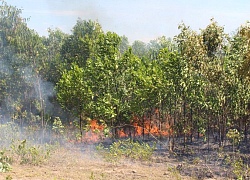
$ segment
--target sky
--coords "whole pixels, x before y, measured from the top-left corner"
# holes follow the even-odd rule
[[[101,25],[104,31],[111,31],[116,33],[119,35],[125,35],[131,43],[136,40],[147,42],[161,36],[164,36],[172,38],[180,32],[178,29],[178,25],[183,22],[192,29],[198,31],[205,28],[210,23],[210,19],[213,18],[217,21],[219,25],[224,27],[226,33],[232,33],[243,24],[250,19],[250,0],[4,0],[10,5],[16,6],[18,8],[22,9],[22,17],[29,18],[28,26],[33,29],[41,35],[47,35],[47,29],[50,28],[54,29],[57,28],[61,29],[64,33],[70,33],[78,18],[89,20],[98,21]]]

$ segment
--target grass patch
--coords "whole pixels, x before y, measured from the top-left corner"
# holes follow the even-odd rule
[[[122,159],[127,158],[134,160],[140,160],[145,161],[150,160],[152,156],[155,149],[156,149],[156,145],[151,146],[148,144],[143,142],[133,141],[130,139],[126,139],[128,140],[120,140],[116,142],[113,142],[110,146],[106,147],[105,148],[103,144],[99,144],[97,147],[97,151],[103,156],[106,161],[111,162],[116,162]]]

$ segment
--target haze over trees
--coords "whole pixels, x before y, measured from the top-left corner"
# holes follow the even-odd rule
[[[0,115],[0,123],[14,122],[24,127],[30,126],[39,129],[49,128],[54,121],[55,117],[59,117],[65,125],[76,119],[76,127],[80,128],[81,135],[86,126],[94,119],[103,124],[112,134],[116,135],[115,127],[120,127],[136,123],[146,131],[151,131],[144,125],[149,122],[152,114],[158,113],[158,136],[164,135],[163,125],[167,126],[169,140],[174,143],[175,137],[183,137],[184,145],[195,138],[203,136],[209,140],[210,135],[216,135],[218,143],[222,146],[230,129],[235,129],[244,135],[245,142],[249,134],[250,114],[250,86],[249,82],[250,74],[250,29],[249,22],[243,25],[232,35],[226,34],[223,28],[213,18],[204,30],[195,31],[185,24],[179,24],[180,33],[172,39],[164,37],[160,37],[147,43],[136,41],[130,45],[126,36],[120,36],[114,32],[104,32],[100,23],[90,20],[78,19],[70,34],[66,34],[59,29],[48,29],[48,37],[41,36],[26,25],[27,19],[23,18],[21,10],[8,4],[4,1],[0,1]]]

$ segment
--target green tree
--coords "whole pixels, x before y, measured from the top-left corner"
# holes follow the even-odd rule
[[[72,29],[73,34],[67,37],[64,42],[61,49],[61,57],[65,64],[65,68],[70,67],[70,64],[74,62],[75,63],[80,67],[84,67],[88,58],[92,58],[90,54],[94,54],[96,48],[97,48],[96,44],[97,38],[98,40],[99,35],[103,33],[102,29],[99,23],[98,22],[82,20],[83,19],[78,19],[76,24],[73,28],[73,31]]]
[[[59,29],[54,29],[56,30],[50,29],[48,29],[48,37],[43,37],[43,43],[46,49],[46,53],[43,58],[46,58],[47,63],[47,67],[44,72],[43,79],[47,79],[46,80],[55,84],[59,81],[61,74],[63,71],[65,67],[65,66],[62,60],[61,59],[61,50],[65,40],[68,36],[69,35],[64,33]]]
[[[128,123],[132,114],[131,104],[133,89],[136,88],[132,74],[135,73],[139,63],[140,63],[139,59],[134,56],[130,49],[121,56],[119,50],[120,42],[120,38],[116,33],[107,32],[106,34],[100,35],[99,39],[97,43],[99,48],[97,50],[94,60],[90,59],[87,63],[86,68],[88,72],[88,76],[91,77],[91,86],[93,90],[94,94],[93,111],[93,115],[100,119],[104,119],[109,125],[114,125]]]
[[[141,58],[146,56],[144,55],[147,55],[147,50],[148,52],[147,48],[146,43],[145,43],[141,41],[137,40],[133,42],[132,47],[132,52],[136,55]]]
[[[175,39],[179,49],[181,58],[181,67],[182,67],[181,71],[180,88],[179,86],[180,91],[179,95],[182,109],[180,113],[182,118],[180,120],[178,124],[179,131],[184,133],[184,146],[185,144],[187,134],[191,135],[190,139],[192,140],[192,137],[195,130],[205,128],[200,126],[205,124],[200,122],[201,119],[195,118],[193,117],[197,117],[196,112],[198,115],[201,111],[200,107],[205,107],[204,96],[205,88],[204,86],[206,82],[203,75],[202,70],[205,63],[206,57],[206,52],[203,43],[201,35],[196,32],[192,30],[184,24],[179,25],[181,32]]]
[[[86,75],[86,73],[83,68],[81,68],[77,65],[72,63],[71,70],[67,71],[65,70],[63,73],[61,78],[57,84],[57,98],[60,103],[61,103],[62,107],[70,111],[76,116],[79,117],[79,121],[81,136],[82,132],[83,128],[82,128],[84,117],[86,117],[90,114],[87,113],[91,110],[89,106],[93,97],[93,91],[92,93],[91,88],[89,85],[88,79],[89,79]]]
[[[127,37],[123,35],[122,37],[121,35],[121,42],[119,48],[120,53],[123,54],[128,50],[129,46],[129,42]]]

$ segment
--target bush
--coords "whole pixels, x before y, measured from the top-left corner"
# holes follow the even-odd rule
[[[38,165],[50,157],[50,147],[49,145],[45,145],[44,147],[37,145],[28,145],[26,140],[21,141],[15,142],[13,141],[11,146],[13,154],[13,156],[17,156],[17,159],[21,161],[19,162],[22,164],[27,164]]]
[[[109,161],[110,162],[114,162],[118,161],[123,158],[128,158],[134,160],[141,160],[145,161],[150,159],[156,147],[155,143],[152,147],[148,144],[143,142],[141,143],[137,141],[135,141],[135,142],[130,139],[126,139],[128,140],[120,140],[111,144],[109,147],[106,148],[102,145],[104,144],[99,144],[97,147],[98,152],[102,154],[105,160]]]
[[[236,153],[234,156],[230,157],[229,155],[225,157],[226,163],[227,165],[231,166],[232,171],[235,176],[236,176],[238,180],[242,180],[247,178],[245,177],[249,177],[250,173],[250,169],[248,165],[249,164],[244,163],[243,159],[241,158],[243,157],[237,156],[236,157]]]
[[[10,163],[12,162],[11,158],[6,155],[5,156],[5,151],[0,151],[0,172],[6,172],[11,170],[11,166]]]

